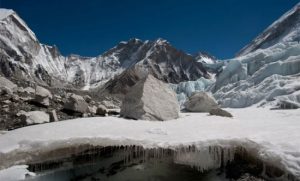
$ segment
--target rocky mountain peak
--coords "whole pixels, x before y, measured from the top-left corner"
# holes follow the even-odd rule
[[[208,64],[212,64],[216,63],[217,58],[206,52],[202,51],[201,52],[197,52],[194,56],[197,61],[203,63]]]

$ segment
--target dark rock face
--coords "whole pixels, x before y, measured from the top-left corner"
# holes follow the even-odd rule
[[[107,110],[106,107],[102,106],[104,105],[99,105],[97,108],[96,113],[97,115],[104,116],[107,114]]]
[[[233,117],[232,114],[227,111],[224,110],[220,108],[214,108],[216,109],[212,109],[209,111],[210,115],[213,115],[225,117]]]

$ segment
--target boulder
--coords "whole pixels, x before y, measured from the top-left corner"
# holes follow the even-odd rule
[[[92,113],[90,114],[95,115],[97,112],[97,106],[92,105],[94,106],[89,106],[88,109],[89,109],[89,113]]]
[[[97,108],[96,114],[101,116],[105,116],[107,114],[107,110],[105,106],[101,105],[100,104]]]
[[[12,89],[10,89],[7,87],[0,87],[0,95],[12,95],[13,93]]]
[[[34,94],[35,92],[35,90],[34,89],[30,87],[26,87],[24,90],[25,93],[30,94]]]
[[[129,91],[125,96],[121,106],[121,113],[120,111],[121,116],[134,119],[151,120],[163,121],[168,120],[175,119],[179,117],[179,112],[180,110],[176,95],[174,91],[170,89],[168,85],[160,81],[151,75],[149,75],[137,82]]]
[[[18,87],[17,90],[18,93],[24,93],[25,91],[23,87]]]
[[[64,109],[72,112],[83,113],[81,114],[88,112],[88,105],[86,101],[85,101],[83,97],[75,94],[72,94],[68,96],[67,99],[66,103],[64,105]]]
[[[0,75],[0,88],[3,87],[5,87],[11,90],[11,91],[15,91],[17,89],[17,85],[12,82],[4,77],[1,77]]]
[[[89,95],[85,95],[84,98],[84,100],[88,103],[89,103],[93,100],[92,99]]]
[[[50,99],[52,99],[52,95],[50,91],[42,87],[38,86],[36,86],[35,93],[35,97],[34,102],[35,102],[41,105],[48,107],[50,104],[49,98]]]
[[[56,110],[53,110],[49,112],[50,122],[57,122],[58,120],[58,119],[57,115]]]
[[[9,100],[5,100],[1,102],[5,104],[10,104],[12,102]]]
[[[13,102],[17,102],[21,99],[20,98],[17,94],[13,94],[11,97],[11,99]]]
[[[103,102],[102,100],[100,104],[103,105],[108,109],[120,109],[120,106],[114,104],[113,101],[104,100]]]
[[[107,109],[107,114],[110,115],[119,115],[120,113],[120,109]]]
[[[210,115],[213,115],[225,117],[233,117],[232,114],[227,111],[220,108],[213,108],[215,109],[211,109],[209,112]]]
[[[196,92],[192,94],[184,104],[186,111],[193,112],[208,112],[212,109],[218,108],[218,105],[214,99],[215,98],[210,97],[207,93],[203,92]]]
[[[37,124],[46,123],[50,121],[50,118],[48,114],[42,111],[33,111],[27,112],[21,111],[16,115],[20,116],[22,121],[26,122],[27,125]]]

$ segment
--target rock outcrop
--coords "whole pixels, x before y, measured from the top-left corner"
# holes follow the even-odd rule
[[[210,115],[213,115],[225,117],[233,117],[232,114],[227,111],[220,108],[216,108],[212,109],[209,111]]]
[[[0,76],[0,94],[11,94],[17,89],[17,85],[12,82],[4,77]]]
[[[122,103],[120,115],[124,117],[129,118],[135,119],[164,121],[167,120],[175,119],[179,117],[179,105],[177,100],[176,95],[166,84],[153,77],[152,75],[149,75],[135,84],[126,95]]]
[[[193,112],[208,112],[213,109],[218,108],[218,105],[215,100],[206,93],[204,92],[195,92],[197,93],[193,93],[184,104],[186,111]]]
[[[105,116],[107,114],[107,110],[105,106],[101,105],[100,104],[97,108],[96,114],[101,116]]]
[[[50,122],[50,118],[48,114],[42,111],[32,111],[28,112],[22,111],[18,113],[22,120],[26,122],[27,125],[38,124],[40,124]]]
[[[86,101],[85,101],[83,97],[75,94],[72,94],[67,97],[67,101],[64,105],[64,108],[65,110],[77,113],[81,113],[83,114],[88,112],[89,111],[88,109],[88,105]]]
[[[52,95],[50,91],[40,86],[36,86],[35,93],[35,97],[34,102],[35,102],[41,105],[48,107],[50,104],[50,100],[48,99],[52,99]]]

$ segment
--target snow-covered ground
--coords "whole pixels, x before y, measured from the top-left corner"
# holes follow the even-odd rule
[[[206,113],[182,113],[180,119],[162,122],[137,121],[114,117],[106,117],[84,118],[26,127],[12,131],[0,136],[0,166],[22,163],[22,160],[14,160],[6,159],[17,153],[49,151],[68,146],[84,144],[88,144],[104,146],[137,145],[147,148],[173,148],[191,145],[195,145],[199,149],[211,146],[242,146],[248,149],[256,150],[255,154],[266,162],[270,163],[288,171],[300,179],[300,110],[269,110],[265,108],[246,108],[244,109],[226,109],[234,115],[234,118],[229,118],[210,116]],[[13,163],[4,163],[9,160]]]
[[[26,178],[26,175],[31,176],[35,176],[35,174],[27,170],[28,166],[26,165],[18,165],[6,169],[0,170],[0,180],[6,181],[10,181],[23,180]]]

